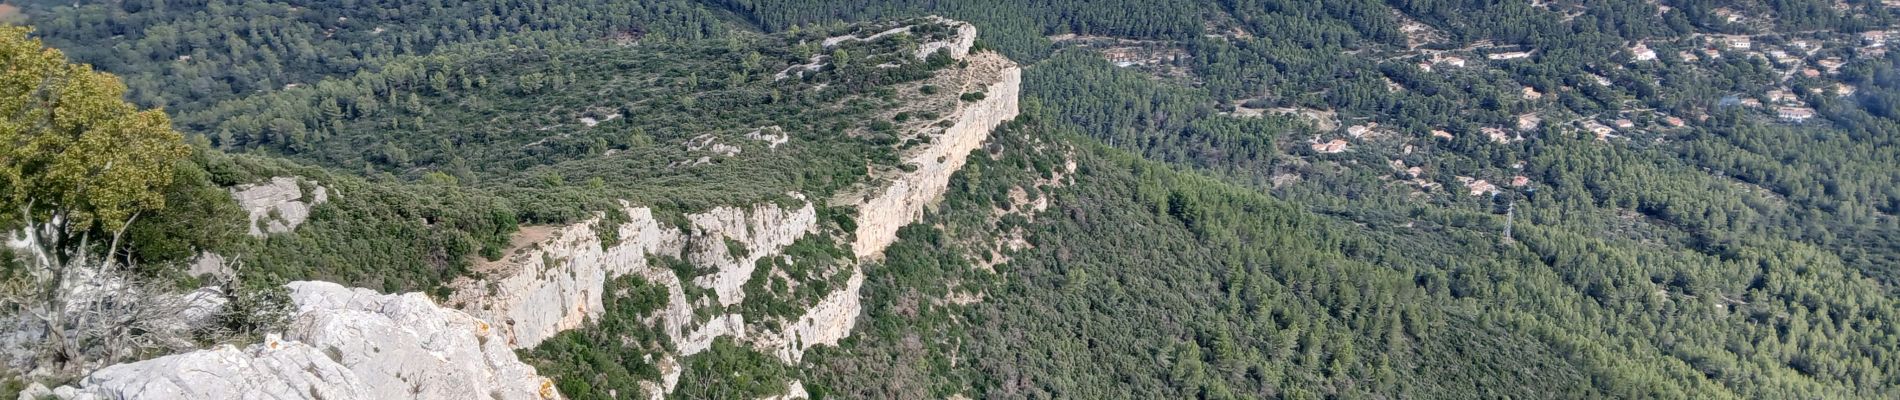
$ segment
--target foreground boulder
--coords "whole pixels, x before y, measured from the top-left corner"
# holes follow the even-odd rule
[[[287,331],[241,350],[231,345],[103,368],[73,386],[52,390],[52,396],[63,399],[121,398],[136,399],[236,399],[259,398],[294,399],[551,399],[560,398],[551,381],[539,376],[532,367],[521,362],[504,340],[493,340],[492,325],[460,311],[440,307],[421,293],[390,295],[323,282],[294,282],[287,285],[295,308]]]

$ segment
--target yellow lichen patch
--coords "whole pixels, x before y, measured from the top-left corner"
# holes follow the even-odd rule
[[[543,378],[540,386],[539,393],[542,399],[556,399],[558,394],[555,388],[553,381],[545,378]]]
[[[490,326],[486,322],[478,321],[477,330],[478,336],[487,336],[490,330]]]

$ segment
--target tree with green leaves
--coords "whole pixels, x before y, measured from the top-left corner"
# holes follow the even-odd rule
[[[177,344],[179,336],[169,336],[167,319],[175,319],[183,302],[154,299],[159,291],[145,290],[118,271],[131,259],[119,251],[127,228],[143,214],[162,208],[174,166],[191,153],[162,110],[140,110],[122,99],[126,88],[116,77],[68,62],[61,52],[45,47],[22,27],[0,27],[0,100],[0,210],[0,228],[8,232],[8,247],[24,253],[0,278],[0,303],[23,325],[41,324],[46,340],[34,350],[44,364],[56,371],[79,370],[136,355],[140,349]]]
[[[59,50],[44,48],[38,40],[28,39],[26,28],[0,27],[0,59],[9,67],[0,74],[0,144],[0,203],[10,214],[0,218],[0,228],[31,227],[33,223],[51,224],[51,241],[82,237],[96,229],[119,233],[142,212],[163,207],[164,197],[160,189],[170,183],[173,165],[191,153],[162,110],[141,110],[122,100],[126,87],[111,75],[91,70],[90,66],[69,64]]]

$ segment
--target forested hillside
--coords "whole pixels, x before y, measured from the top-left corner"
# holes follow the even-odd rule
[[[673,227],[718,206],[811,204],[828,239],[799,241],[760,272],[817,259],[807,272],[849,264],[850,192],[919,168],[901,157],[932,142],[906,133],[942,116],[915,103],[946,94],[931,78],[971,67],[944,54],[910,54],[954,30],[925,21],[901,34],[877,35],[932,14],[971,22],[980,34],[972,52],[995,51],[1022,65],[1022,115],[997,130],[951,181],[948,193],[880,255],[863,259],[862,309],[845,340],[785,360],[725,338],[682,360],[660,359],[681,345],[649,325],[667,303],[665,285],[642,279],[615,280],[598,319],[520,354],[572,398],[624,398],[652,381],[681,381],[676,398],[753,398],[804,393],[811,398],[1891,398],[1900,395],[1900,123],[1900,56],[1887,50],[1900,36],[1900,9],[1879,1],[1296,1],[1292,0],[842,1],[771,0],[508,2],[128,0],[82,4],[26,0],[17,9],[47,44],[126,81],[129,102],[164,109],[196,148],[166,192],[171,207],[132,229],[131,258],[182,268],[200,249],[244,257],[243,277],[257,287],[306,278],[449,298],[448,283],[519,249],[528,229],[590,220],[625,223],[620,201],[647,206]],[[251,183],[295,175],[340,193],[293,233],[250,238],[209,222],[237,213],[208,187]],[[799,276],[744,290],[787,294],[808,283],[819,289],[792,303],[742,302],[731,310],[752,320],[794,317],[818,295],[843,286],[843,274]],[[653,260],[691,278],[690,261]],[[194,221],[207,229],[170,231],[159,225]],[[994,94],[948,92],[964,105]]]

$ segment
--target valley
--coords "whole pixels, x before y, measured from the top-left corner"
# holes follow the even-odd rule
[[[0,196],[8,238],[0,267],[0,394],[37,398],[683,398],[784,399],[861,398],[1886,398],[1900,386],[1895,293],[1900,237],[1899,55],[1885,51],[1900,9],[1877,1],[1187,1],[655,1],[495,2],[126,1],[84,5],[27,0],[6,6],[5,54],[16,60],[0,83]],[[83,122],[47,98],[96,96]]]

